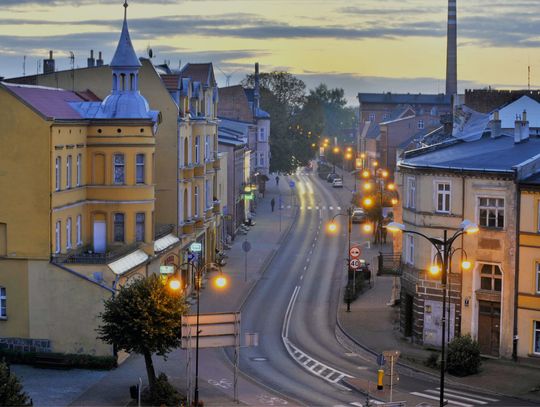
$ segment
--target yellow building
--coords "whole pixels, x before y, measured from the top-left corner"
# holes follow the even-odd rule
[[[517,321],[516,356],[523,359],[536,360],[540,355],[540,173],[537,173],[523,180],[520,184],[519,232],[519,250],[518,255],[519,263],[517,311]]]
[[[0,83],[0,119],[4,123],[0,139],[0,150],[5,152],[0,163],[0,188],[4,197],[0,202],[0,344],[20,351],[49,351],[103,355],[112,353],[112,348],[95,338],[104,299],[111,297],[118,288],[141,276],[159,272],[160,265],[178,263],[180,239],[172,233],[173,227],[155,227],[155,187],[156,137],[160,116],[159,112],[149,109],[147,101],[139,91],[139,70],[141,65],[132,47],[125,17],[119,44],[111,63],[112,89],[102,102],[91,92],[75,92],[54,88],[6,83]]]

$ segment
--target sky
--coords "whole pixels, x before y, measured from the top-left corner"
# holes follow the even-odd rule
[[[357,92],[404,92],[439,93],[445,90],[445,67],[447,0],[129,0],[128,16],[131,37],[139,56],[147,56],[148,47],[153,50],[155,65],[167,60],[174,69],[188,62],[214,62],[217,82],[224,87],[228,75],[230,84],[236,84],[253,70],[254,63],[259,61],[262,71],[285,70],[303,79],[310,89],[323,82],[329,86],[343,88],[349,103],[354,105]],[[27,75],[36,73],[49,50],[54,50],[57,70],[70,69],[70,50],[75,56],[75,67],[84,67],[90,50],[102,51],[105,63],[109,63],[119,38],[123,13],[122,0],[0,0],[0,77],[23,76],[23,60],[26,55],[25,71]],[[531,88],[538,89],[540,85],[540,0],[458,0],[458,90],[491,87],[508,89],[527,88],[529,65],[531,68]]]

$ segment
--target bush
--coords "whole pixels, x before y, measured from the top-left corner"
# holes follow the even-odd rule
[[[448,372],[457,376],[467,376],[478,372],[481,364],[480,349],[477,341],[473,340],[470,335],[464,335],[453,339],[449,344],[448,348],[447,363],[447,368]]]
[[[51,353],[47,353],[47,355],[55,355],[63,358],[67,365],[72,368],[77,368],[99,370],[110,370],[117,367],[117,361],[115,356],[96,356],[84,354],[71,354]],[[19,364],[27,364],[31,365],[35,363],[36,357],[40,354],[33,352],[24,352],[5,349],[0,349],[0,359],[4,358],[8,363]]]
[[[0,406],[30,406],[30,400],[23,390],[22,386],[17,377],[11,374],[9,368],[5,362],[0,361]]]
[[[432,352],[428,357],[424,363],[427,367],[433,368],[435,369],[440,368],[440,354],[436,352]]]
[[[149,387],[145,388],[141,394],[141,397],[144,402],[149,403],[156,406],[166,405],[167,406],[178,406],[183,399],[184,399],[172,385],[168,381],[167,377],[164,373],[160,373],[156,380],[156,384],[154,393],[152,394]]]

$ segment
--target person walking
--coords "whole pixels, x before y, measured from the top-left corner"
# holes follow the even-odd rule
[[[276,185],[277,187],[279,185],[279,181],[280,179],[278,175],[275,177]]]
[[[274,211],[275,204],[275,200],[273,197],[270,203],[271,205],[271,209],[273,213]]]

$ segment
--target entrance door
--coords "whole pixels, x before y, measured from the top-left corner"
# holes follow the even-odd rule
[[[93,220],[93,244],[95,253],[105,253],[106,249],[106,222],[103,220]]]
[[[404,321],[404,336],[411,337],[413,332],[413,302],[414,298],[412,295],[406,294],[404,304],[404,312],[405,316]]]
[[[478,336],[479,347],[482,354],[494,356],[499,356],[500,330],[500,303],[484,301],[479,301]]]

